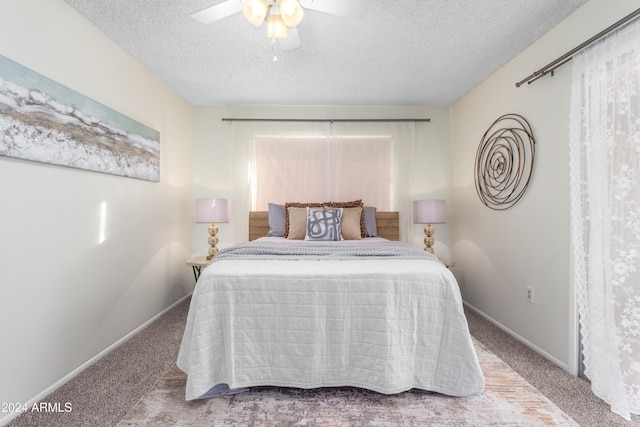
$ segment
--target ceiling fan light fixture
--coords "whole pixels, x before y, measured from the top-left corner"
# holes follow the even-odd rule
[[[280,0],[280,4],[279,6],[283,21],[289,27],[294,27],[298,25],[301,21],[303,17],[304,13],[303,9],[298,1],[299,0]]]
[[[287,26],[283,20],[281,15],[277,13],[271,13],[268,19],[267,24],[267,34],[269,38],[287,38]]]
[[[269,6],[268,0],[242,0],[242,11],[245,18],[252,24],[256,26],[260,26],[264,21],[267,15],[268,10]]]

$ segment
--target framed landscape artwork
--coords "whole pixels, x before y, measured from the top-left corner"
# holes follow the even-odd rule
[[[0,55],[0,156],[4,156],[153,181],[160,181],[160,144],[158,132],[124,115],[113,110]]]

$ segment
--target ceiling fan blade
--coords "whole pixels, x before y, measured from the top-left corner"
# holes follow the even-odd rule
[[[372,0],[299,0],[300,4],[307,9],[321,12],[344,17],[359,18],[364,17],[370,8]]]
[[[239,12],[242,10],[242,4],[240,0],[227,0],[223,2],[191,14],[191,17],[200,22],[207,24],[217,21]]]

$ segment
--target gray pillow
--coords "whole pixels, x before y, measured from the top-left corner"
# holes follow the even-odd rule
[[[366,237],[377,237],[376,209],[376,207],[370,207],[364,206],[365,223],[366,233]]]
[[[268,213],[269,231],[267,236],[276,237],[284,237],[285,217],[285,210],[284,205],[281,205],[269,203],[268,206]]]

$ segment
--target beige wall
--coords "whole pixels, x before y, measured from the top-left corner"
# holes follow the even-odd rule
[[[183,262],[191,253],[191,221],[189,208],[191,196],[191,108],[100,32],[61,0],[1,0],[0,5],[0,54],[161,132],[161,179],[158,183],[0,157],[0,313],[0,402],[27,402],[44,392],[107,348],[181,298],[191,290],[193,278]],[[99,243],[101,220],[106,240]],[[2,413],[1,420],[12,415]]]
[[[455,271],[466,302],[561,366],[576,373],[576,323],[574,290],[570,282],[568,146],[571,62],[556,70],[554,77],[545,77],[530,85],[515,88],[516,83],[636,9],[639,2],[630,0],[592,0],[516,58],[453,105],[451,141],[453,212],[453,255],[457,263]],[[500,116],[507,113],[521,114],[531,123],[536,139],[536,155],[534,176],[527,192],[517,205],[506,211],[494,211],[484,207],[475,192],[474,167],[477,147],[486,129]],[[535,289],[535,302],[531,304],[525,301],[526,285]]]
[[[246,168],[246,165],[234,164],[231,146],[232,136],[232,123],[221,118],[294,118],[371,119],[431,118],[429,123],[415,123],[416,138],[413,186],[414,198],[442,198],[449,201],[450,177],[449,146],[450,116],[449,107],[375,106],[238,106],[234,107],[194,107],[193,146],[193,198],[220,197],[231,199],[232,221],[242,220],[248,213],[234,211],[232,196],[234,168]],[[435,233],[436,243],[434,247],[440,256],[446,257],[450,256],[450,224],[437,224]],[[219,224],[219,248],[246,240],[248,235],[234,230],[233,224]],[[192,238],[194,254],[204,255],[207,248],[207,224],[194,225]],[[423,248],[423,226],[414,225],[410,242]],[[410,218],[412,212],[402,212],[403,217]]]
[[[638,7],[635,0],[593,0],[451,107],[360,107],[356,106],[262,107],[190,107],[61,0],[0,0],[0,50],[1,54],[161,132],[161,183],[154,183],[0,157],[0,256],[4,261],[0,273],[0,335],[3,351],[0,357],[0,402],[23,402],[38,397],[140,325],[188,293],[194,283],[183,262],[188,255],[206,253],[206,225],[193,223],[196,197],[231,197],[233,169],[231,123],[221,121],[222,117],[406,118],[431,117],[431,123],[417,124],[413,188],[414,198],[434,197],[447,199],[449,223],[436,226],[436,250],[440,256],[453,255],[457,263],[454,270],[466,302],[560,365],[572,370],[576,356],[573,288],[569,285],[568,118],[570,64],[532,85],[516,89],[514,83]],[[475,193],[473,171],[477,146],[485,130],[500,115],[513,112],[524,115],[532,123],[537,140],[536,167],[530,189],[520,203],[508,211],[498,212],[484,208]],[[220,224],[221,247],[246,239],[234,233],[230,224]],[[525,303],[524,287],[535,287],[535,304]],[[411,243],[422,245],[422,226],[414,226]],[[103,204],[106,240],[100,244],[98,238]]]

